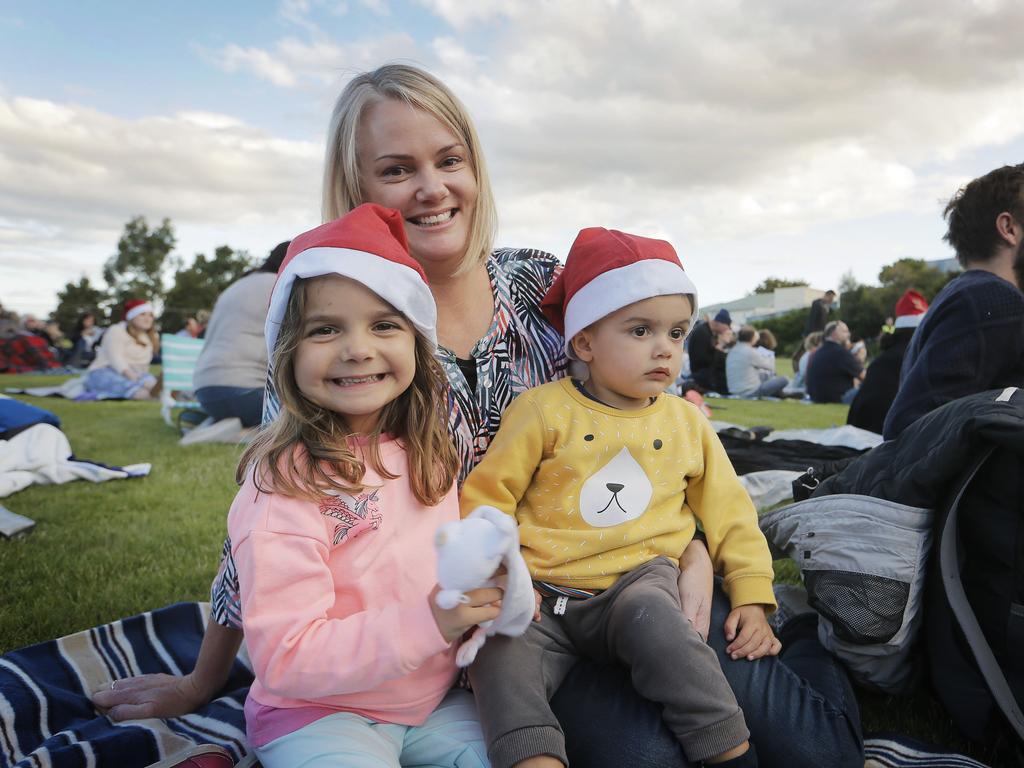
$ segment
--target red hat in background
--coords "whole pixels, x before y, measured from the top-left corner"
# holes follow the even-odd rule
[[[153,313],[153,306],[147,301],[139,299],[131,299],[124,302],[123,313],[123,317],[126,322],[130,321],[134,318],[146,312]]]
[[[335,274],[361,283],[405,315],[413,325],[436,345],[436,307],[423,269],[409,253],[403,220],[399,212],[374,204],[363,204],[340,218],[317,227],[294,238],[281,265],[271,298],[265,329],[268,352],[271,358],[295,279]]]
[[[929,308],[929,304],[921,294],[913,290],[907,290],[896,303],[895,310],[896,317],[894,325],[894,329],[907,328],[916,328],[920,323]]]
[[[697,317],[697,294],[695,286],[684,270],[673,247],[667,241],[642,237],[599,227],[582,229],[570,249],[564,268],[541,302],[541,308],[548,321],[565,336],[565,352],[572,358],[571,339],[580,331],[609,314],[630,304],[661,295],[685,294],[690,296],[692,305],[691,328]]]

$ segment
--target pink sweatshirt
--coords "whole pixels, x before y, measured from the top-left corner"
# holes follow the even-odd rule
[[[460,518],[455,486],[436,507],[426,507],[416,500],[408,484],[406,455],[399,441],[387,440],[381,443],[382,464],[398,479],[383,481],[368,469],[365,490],[356,496],[325,496],[319,504],[276,494],[258,493],[250,471],[229,511],[228,526],[241,588],[243,627],[255,677],[245,708],[249,741],[258,747],[336,711],[350,711],[378,721],[418,726],[435,709],[455,680],[454,646],[443,640],[432,615],[428,597],[437,579],[433,536],[439,524]]]

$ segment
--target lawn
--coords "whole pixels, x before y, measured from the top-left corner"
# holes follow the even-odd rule
[[[2,501],[10,510],[34,519],[38,525],[26,538],[0,542],[0,652],[63,635],[179,601],[208,599],[208,588],[216,569],[225,530],[225,516],[235,491],[233,471],[241,449],[224,445],[177,446],[177,433],[162,422],[157,403],[117,402],[72,403],[62,399],[23,398],[59,415],[76,455],[107,464],[152,463],[152,472],[147,478],[95,484],[76,482],[61,486],[33,486]],[[864,731],[903,732],[996,762],[994,751],[971,748],[957,737],[952,724],[936,702],[927,693],[905,700],[860,693]],[[769,402],[708,399],[715,419],[750,426],[762,424],[780,428],[821,428],[845,423],[846,406],[809,405],[793,401]],[[0,392],[3,388],[51,385],[62,380],[51,376],[0,376]],[[776,563],[780,579],[796,579],[791,563]]]

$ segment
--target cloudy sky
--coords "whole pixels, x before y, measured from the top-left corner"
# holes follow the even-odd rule
[[[480,129],[498,200],[502,244],[534,246],[564,255],[578,228],[600,224],[673,241],[706,303],[740,298],[767,275],[806,279],[819,288],[833,287],[848,269],[862,282],[875,282],[879,267],[901,257],[946,258],[941,208],[958,186],[995,166],[1024,161],[1024,4],[1015,0],[870,0],[835,4],[809,0],[725,0],[713,3],[678,0],[309,0],[157,3],[0,0],[0,302],[18,311],[44,313],[56,306],[55,291],[84,274],[96,281],[128,218],[172,219],[184,259],[224,243],[262,256],[277,242],[318,223],[323,138],[332,101],[351,74],[391,61],[415,62],[443,78],[468,106]]]

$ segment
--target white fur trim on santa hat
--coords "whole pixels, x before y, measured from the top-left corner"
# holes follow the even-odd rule
[[[681,267],[667,260],[650,258],[638,261],[622,267],[601,273],[576,292],[566,306],[564,318],[565,350],[570,359],[575,357],[571,345],[571,339],[579,332],[604,317],[630,304],[657,296],[677,294],[689,294],[692,298],[691,329],[698,316],[697,291],[692,281]]]
[[[398,310],[436,346],[436,306],[427,284],[415,269],[371,253],[342,248],[326,247],[314,247],[297,254],[290,260],[279,275],[272,294],[265,327],[265,331],[268,353],[272,359],[277,337],[288,303],[292,286],[296,278],[309,278],[334,274],[349,278],[364,285]]]
[[[125,313],[125,320],[129,321],[142,314],[147,312],[152,313],[154,312],[153,307],[149,302],[137,305]]]
[[[896,316],[894,323],[894,329],[911,328],[916,328],[920,324],[926,314],[922,311],[921,313],[915,314]]]

